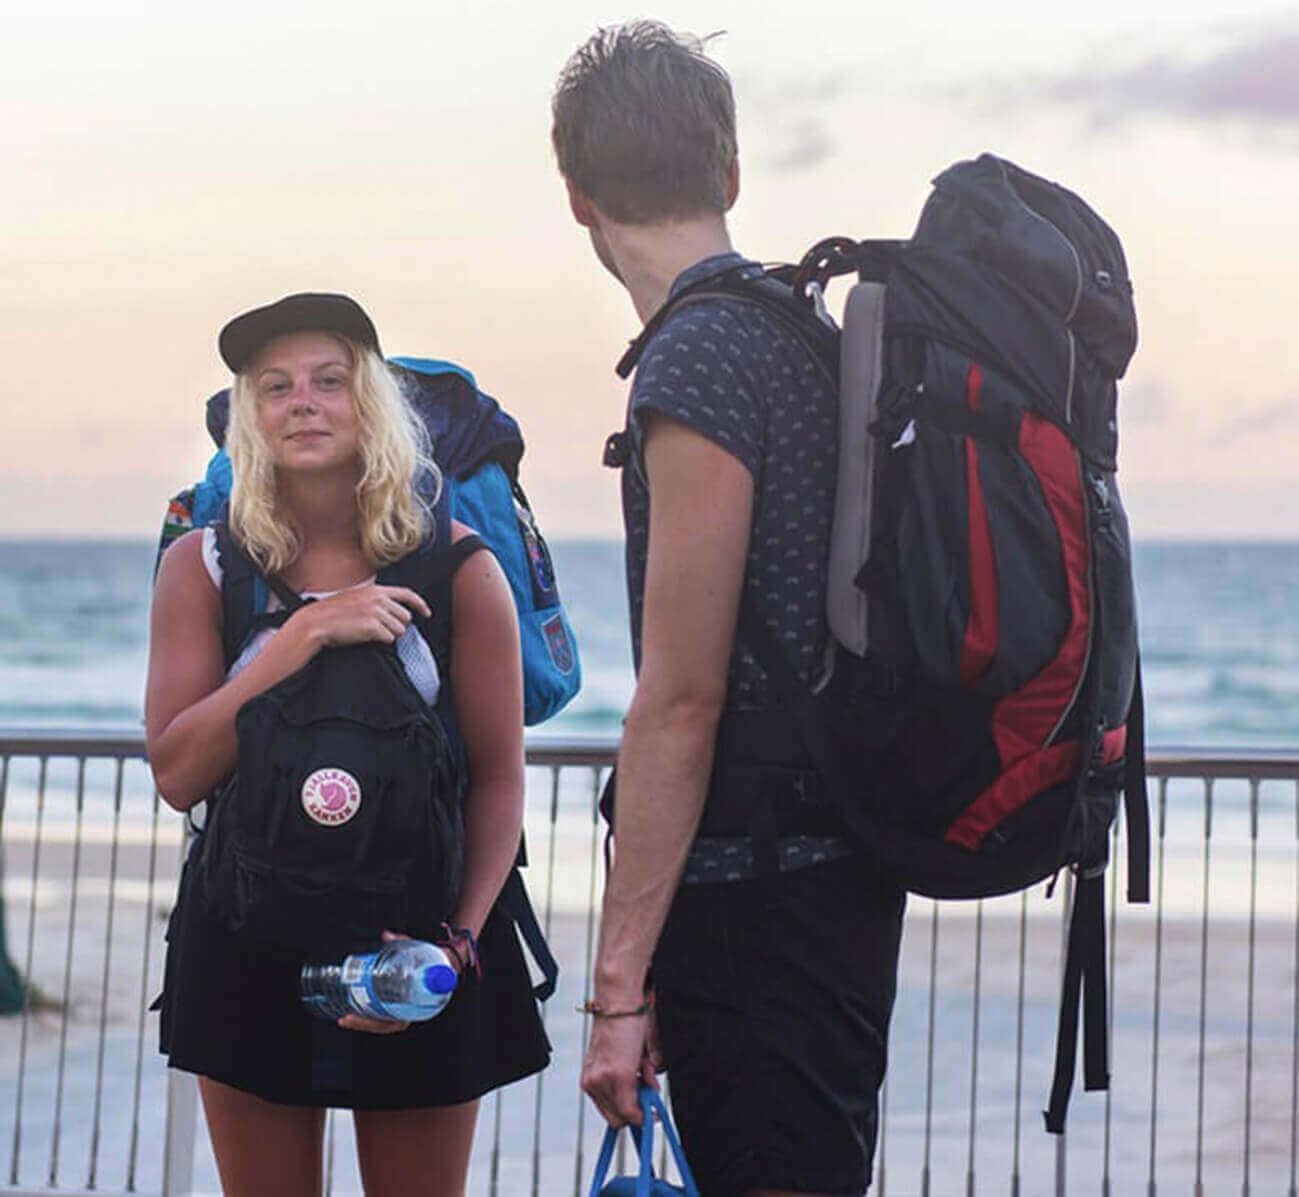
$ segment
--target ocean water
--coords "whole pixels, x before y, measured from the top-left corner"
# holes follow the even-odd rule
[[[1299,748],[1299,543],[1142,543],[1135,554],[1149,743],[1155,748]],[[150,542],[0,541],[0,727],[139,728],[147,652],[149,589],[154,549]],[[616,734],[632,688],[620,542],[560,541],[551,544],[563,596],[578,636],[584,677],[582,694],[543,730],[559,735]]]

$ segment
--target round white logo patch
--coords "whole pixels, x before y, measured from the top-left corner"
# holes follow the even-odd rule
[[[321,768],[309,775],[304,782],[301,791],[302,806],[309,817],[318,823],[328,826],[340,825],[350,820],[358,811],[362,797],[361,788],[355,777],[346,771],[338,768]]]

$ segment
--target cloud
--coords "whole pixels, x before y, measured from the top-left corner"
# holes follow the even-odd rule
[[[844,77],[837,72],[809,77],[740,81],[743,93],[741,122],[755,131],[754,141],[758,160],[766,167],[779,172],[794,173],[813,169],[832,158],[838,146],[833,131],[838,121],[833,106],[846,92]],[[752,126],[746,125],[746,113],[751,113]],[[741,141],[745,140],[745,127],[741,127]]]
[[[1299,432],[1299,399],[1287,398],[1244,411],[1226,423],[1221,434],[1226,442],[1231,443],[1261,437],[1272,438],[1282,432]]]
[[[1120,418],[1124,426],[1138,426],[1157,425],[1174,416],[1177,411],[1169,388],[1162,380],[1152,379],[1138,383],[1121,385],[1119,395]]]
[[[835,147],[826,122],[810,117],[804,117],[789,128],[775,131],[776,146],[764,155],[765,164],[777,170],[792,172],[810,169],[833,157]]]
[[[1299,128],[1299,21],[1291,21],[1286,26],[1252,30],[1248,37],[1193,61],[1161,53],[1113,72],[1090,70],[1043,83],[1040,94],[1048,99],[1086,105],[1103,122],[1117,121],[1142,113],[1164,113],[1197,119],[1234,118],[1261,125]]]

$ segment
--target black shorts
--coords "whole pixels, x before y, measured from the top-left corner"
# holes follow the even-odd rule
[[[704,1197],[730,1197],[758,1187],[860,1196],[869,1184],[877,1131],[878,1091],[885,1072],[887,1030],[895,993],[904,894],[871,881],[860,858],[853,856],[765,878],[722,884],[683,886],[676,896],[654,958],[653,973],[661,1041],[671,1087],[672,1106],[687,1157]]]
[[[362,1109],[408,1109],[461,1103],[546,1067],[550,1051],[513,923],[498,908],[492,911],[479,938],[483,978],[464,977],[451,1002],[439,1016],[391,1036],[345,1030],[305,1012],[298,998],[299,957],[269,950],[230,933],[207,906],[197,887],[187,886],[170,923],[161,1010],[160,1046],[172,1067],[205,1076],[272,1101],[305,1106]]]

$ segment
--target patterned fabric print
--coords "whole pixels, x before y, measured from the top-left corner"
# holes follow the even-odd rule
[[[633,657],[639,669],[645,564],[648,541],[649,501],[642,461],[643,416],[652,410],[682,422],[732,453],[754,475],[755,506],[743,601],[772,627],[805,681],[811,678],[823,659],[828,635],[825,619],[825,588],[837,449],[837,405],[831,387],[800,343],[763,311],[738,299],[706,300],[677,309],[651,342],[640,364],[631,393],[629,422],[636,448],[634,463],[623,471],[623,501]],[[728,704],[761,707],[769,703],[765,673],[744,647],[737,645],[729,665]],[[745,260],[736,254],[708,258],[680,275],[672,291]]]
[[[627,578],[634,663],[639,670],[650,500],[643,471],[643,419],[647,412],[663,413],[706,436],[735,456],[754,476],[754,513],[742,601],[769,623],[806,682],[818,671],[826,651],[825,590],[837,451],[837,400],[830,385],[801,344],[769,314],[744,301],[725,298],[684,305],[667,320],[648,347],[638,369],[629,401],[629,424],[636,451],[622,478]],[[686,884],[742,879],[754,875],[748,840],[699,839],[693,846],[683,879]],[[737,643],[729,665],[727,703],[732,706],[764,706],[770,702],[767,676],[748,650]],[[803,867],[850,851],[846,843],[817,837],[793,837],[780,841],[781,870]],[[672,292],[725,268],[747,262],[739,254],[710,257],[681,274]]]
[[[752,840],[745,837],[714,837],[695,841],[683,874],[682,883],[688,885],[732,882],[749,879],[756,875]],[[780,871],[785,872],[850,855],[855,850],[848,841],[833,837],[800,836],[781,839],[778,845],[778,862]]]

